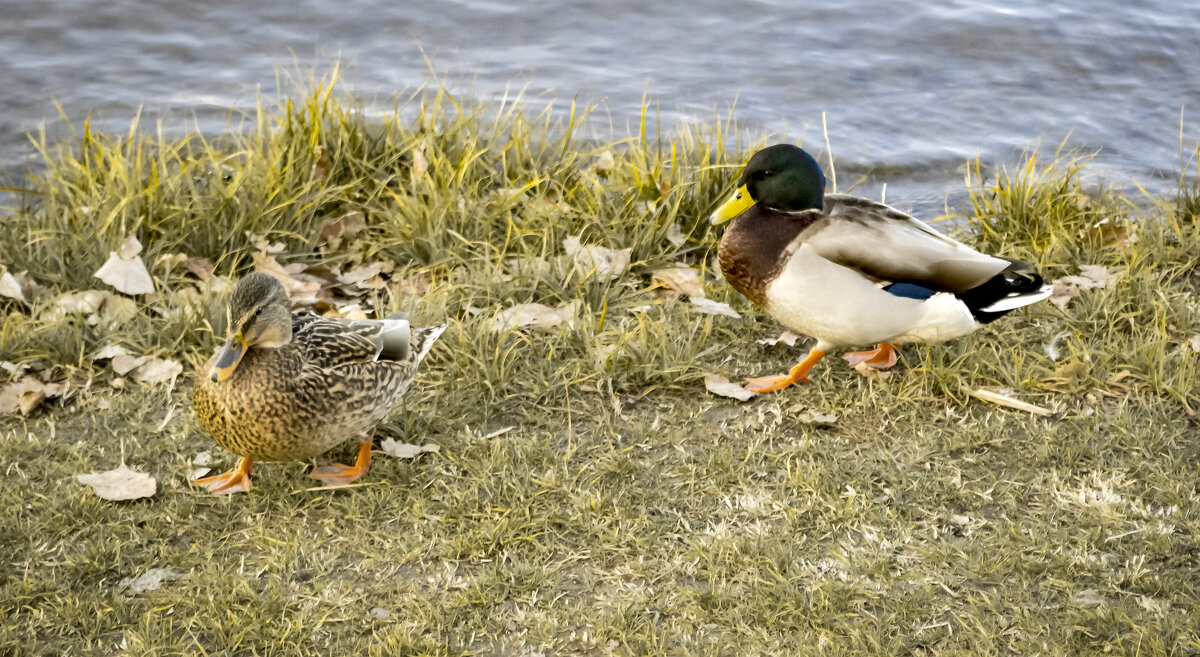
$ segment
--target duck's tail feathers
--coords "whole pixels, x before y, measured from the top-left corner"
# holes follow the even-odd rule
[[[435,342],[446,329],[448,325],[444,324],[435,326],[413,329],[411,341],[412,359],[414,366],[420,363],[429,352]]]
[[[980,285],[956,295],[968,308],[977,321],[986,324],[1017,308],[1029,305],[1045,299],[1051,295],[1053,288],[1044,284],[1043,278],[1026,263],[1016,260],[1009,260],[1013,263],[1002,272]]]

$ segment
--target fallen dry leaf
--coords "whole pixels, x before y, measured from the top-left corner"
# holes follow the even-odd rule
[[[181,363],[174,360],[151,357],[138,367],[132,375],[135,380],[144,383],[159,383],[172,381],[182,373],[183,369]]]
[[[185,263],[189,258],[189,256],[183,253],[174,253],[172,254],[163,254],[159,256],[155,262],[156,266],[167,265],[168,267]]]
[[[92,361],[112,359],[118,356],[127,356],[130,354],[122,345],[107,345],[96,352],[91,359]]]
[[[363,320],[368,319],[360,304],[354,303],[336,307],[326,311],[322,316],[333,318],[337,318],[355,320]]]
[[[432,271],[424,270],[426,271],[419,271],[402,279],[399,284],[399,290],[402,295],[407,296],[424,296],[430,285],[432,284],[434,276]]]
[[[356,285],[360,287],[367,287],[361,284],[370,279],[377,277],[384,269],[385,266],[383,262],[376,262],[362,265],[337,277],[339,282],[344,285]]]
[[[563,240],[563,246],[568,256],[572,257],[578,266],[586,272],[595,272],[597,278],[605,282],[615,280],[625,273],[629,268],[632,249],[615,250],[595,245],[581,245],[579,236],[570,236]]]
[[[889,378],[892,373],[891,371],[878,369],[864,362],[861,362],[853,366],[853,369],[865,378],[873,380],[881,380]]]
[[[437,452],[441,449],[437,444],[429,443],[420,446],[406,443],[400,443],[391,438],[385,438],[380,444],[380,448],[384,453],[397,458],[402,458],[406,459],[413,458],[422,453],[427,452]]]
[[[782,343],[790,347],[794,347],[800,336],[789,330],[784,332],[776,338],[769,338],[757,340],[757,343],[768,346],[774,346]]]
[[[557,308],[553,308],[539,303],[532,303],[522,304],[497,312],[493,324],[493,331],[498,332],[514,329],[532,328],[540,331],[552,332],[564,324],[568,327],[572,326],[580,305],[580,301],[572,301]]]
[[[66,383],[44,383],[32,376],[25,376],[0,388],[0,414],[13,414],[18,412],[23,416],[27,416],[45,399],[61,396],[66,389]]]
[[[1095,224],[1085,231],[1085,235],[1095,242],[1105,246],[1118,246],[1127,247],[1137,242],[1136,225],[1125,219],[1114,220],[1107,218]]]
[[[672,298],[681,295],[692,297],[706,297],[701,281],[700,271],[696,269],[681,267],[659,270],[651,276],[651,285],[660,296],[668,296]]]
[[[343,244],[347,243],[365,229],[366,224],[365,215],[361,212],[356,210],[347,212],[335,218],[327,218],[322,221],[318,229],[318,240],[320,244],[327,246],[333,250],[339,249]]]
[[[147,356],[133,356],[127,353],[117,354],[112,357],[110,365],[115,373],[122,376],[136,369],[146,362],[150,358]]]
[[[118,584],[118,588],[128,588],[132,593],[139,594],[159,589],[164,581],[170,581],[185,577],[186,573],[164,568],[153,568],[136,578],[123,578]]]
[[[206,281],[215,273],[215,267],[208,258],[191,258],[183,262],[183,267],[202,281]]]
[[[76,479],[81,483],[91,486],[97,495],[106,500],[118,501],[150,497],[156,493],[156,480],[148,474],[131,470],[123,463],[119,468],[101,473],[94,473],[77,475]]]
[[[58,298],[55,303],[55,309],[66,312],[85,314],[92,314],[98,311],[111,293],[99,290],[87,290],[84,291],[66,294]]]
[[[15,299],[25,304],[26,299],[20,283],[17,278],[1,265],[0,268],[0,296]]]
[[[1061,365],[1054,371],[1054,376],[1059,378],[1066,379],[1074,378],[1086,371],[1086,365],[1081,361],[1072,361]]]
[[[255,271],[268,273],[280,281],[294,303],[302,302],[309,303],[314,302],[322,286],[321,280],[315,277],[295,276],[304,268],[302,264],[298,269],[285,267],[277,261],[265,250],[259,250],[252,255]]]
[[[1081,290],[1100,289],[1110,286],[1116,279],[1117,275],[1102,265],[1082,265],[1079,275],[1061,277],[1053,282],[1053,290],[1050,301],[1061,309],[1065,309],[1068,304]]]
[[[755,396],[756,394],[722,376],[714,374],[706,374],[704,378],[704,383],[706,388],[709,392],[720,396],[732,398],[742,401],[746,401]]]
[[[695,307],[695,309],[703,313],[717,315],[723,315],[735,318],[741,318],[741,315],[735,311],[727,304],[721,302],[717,302],[703,297],[691,297],[690,301]]]
[[[202,451],[193,456],[191,462],[193,468],[188,475],[188,480],[191,481],[202,477],[211,471],[210,465],[212,461],[212,456],[210,452],[206,451]]]
[[[980,388],[971,392],[972,395],[982,400],[999,405],[1036,414],[1043,416],[1048,416],[1054,413],[1048,409],[1022,401],[996,391],[984,388]]]
[[[806,424],[812,424],[827,425],[836,423],[839,418],[836,414],[821,413],[814,411],[806,411],[797,415],[797,420]]]
[[[1094,589],[1089,588],[1075,593],[1071,598],[1071,603],[1079,607],[1088,608],[1098,607],[1107,605],[1106,599]]]
[[[93,275],[124,294],[132,295],[149,294],[155,291],[154,283],[143,261],[138,255],[142,248],[135,236],[130,235],[117,252],[111,252],[109,259]]]

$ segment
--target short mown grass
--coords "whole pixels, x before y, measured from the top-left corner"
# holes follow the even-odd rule
[[[1083,291],[1063,310],[1045,302],[950,344],[908,348],[890,378],[866,379],[835,359],[819,366],[812,384],[741,403],[704,392],[704,373],[741,377],[784,371],[803,350],[755,343],[781,331],[710,271],[717,238],[706,220],[755,142],[739,143],[737,126],[726,118],[659,131],[651,113],[631,137],[596,139],[584,109],[479,104],[437,89],[406,99],[388,117],[371,116],[329,82],[251,112],[226,136],[162,137],[154,126],[134,125],[127,135],[96,134],[84,123],[68,143],[38,142],[45,159],[0,217],[0,263],[38,284],[27,304],[1,298],[0,361],[30,364],[43,378],[72,381],[72,390],[26,417],[0,417],[0,619],[0,654],[366,655],[1200,654],[1200,356],[1188,344],[1200,331],[1200,192],[1187,171],[1176,198],[1128,199],[1089,177],[1086,159],[1030,157],[994,171],[974,162],[956,236],[978,247],[1035,262],[1050,280],[1101,264],[1117,276],[1108,287]],[[189,373],[212,352],[224,329],[223,298],[160,256],[206,257],[230,278],[249,272],[257,238],[285,244],[279,261],[336,266],[356,258],[396,263],[376,311],[407,309],[416,323],[449,322],[416,384],[378,435],[441,447],[410,461],[378,457],[360,487],[313,491],[302,464],[262,464],[250,494],[215,498],[186,483],[194,454],[212,449],[218,467],[232,466],[191,417],[189,383],[114,389],[90,355],[108,344],[187,361]],[[104,286],[91,275],[132,232],[160,292],[109,321],[50,311],[59,294]],[[647,290],[652,272],[679,262],[704,268],[707,294],[741,311],[742,319],[696,313],[687,303],[659,303]],[[522,302],[557,304],[582,302],[576,324],[557,333],[493,332],[495,311]],[[159,479],[155,497],[127,503],[103,502],[73,476],[123,462]],[[562,257],[566,237],[633,252],[631,272],[609,283]],[[366,238],[355,255],[320,246],[320,222],[351,210],[367,217]],[[986,386],[1055,411],[1045,418],[984,403],[970,394]],[[155,567],[185,575],[137,595],[119,583]],[[422,294],[401,293],[400,280],[420,274],[430,282]],[[813,424],[812,413],[837,415],[833,424]],[[680,247],[667,238],[675,224],[686,239]]]

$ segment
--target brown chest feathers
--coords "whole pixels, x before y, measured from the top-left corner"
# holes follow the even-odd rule
[[[786,265],[785,251],[790,243],[803,231],[821,218],[821,212],[817,210],[789,213],[754,206],[734,219],[729,225],[718,246],[718,259],[725,278],[735,289],[760,306],[765,305],[767,287],[783,270]]]

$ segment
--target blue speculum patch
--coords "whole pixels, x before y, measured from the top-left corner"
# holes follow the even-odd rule
[[[918,285],[906,283],[894,283],[882,288],[886,291],[895,296],[920,300],[924,300],[929,298],[936,294],[936,290],[932,290]]]

